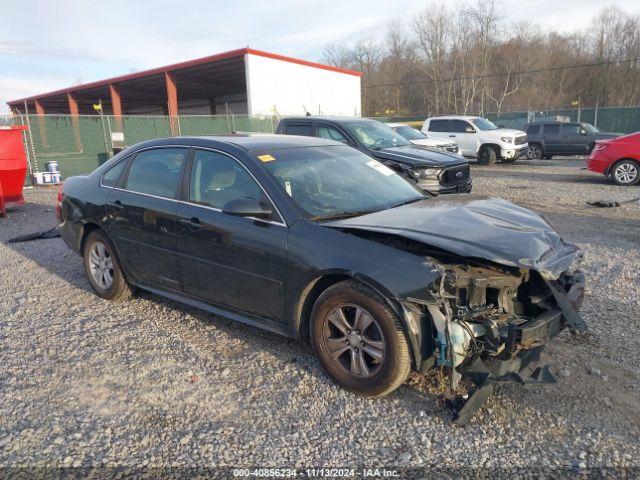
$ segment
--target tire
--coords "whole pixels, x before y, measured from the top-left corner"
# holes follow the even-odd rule
[[[335,382],[347,390],[370,397],[378,397],[390,393],[404,383],[411,369],[411,359],[408,345],[401,322],[397,316],[381,296],[369,288],[357,282],[349,280],[341,282],[330,287],[321,294],[314,305],[311,316],[311,336],[313,346],[324,369]]]
[[[532,160],[538,160],[542,158],[543,158],[543,154],[542,147],[538,144],[530,144],[527,153],[527,159]]]
[[[478,154],[478,163],[482,165],[495,165],[497,158],[497,154],[495,148],[488,146],[482,146]]]
[[[625,159],[615,163],[611,169],[610,175],[615,184],[622,186],[633,186],[640,183],[640,164],[634,160]]]
[[[83,245],[83,261],[86,275],[93,289],[98,296],[105,299],[115,301],[119,301],[127,299],[132,296],[132,291],[125,279],[121,268],[120,263],[114,248],[107,236],[100,230],[95,230],[90,232]]]

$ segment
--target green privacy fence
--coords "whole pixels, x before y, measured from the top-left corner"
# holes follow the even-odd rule
[[[274,133],[278,119],[268,116],[230,115],[215,116],[187,115],[170,118],[166,116],[140,116],[136,115],[118,117],[103,115],[36,115],[5,117],[0,117],[0,127],[15,124],[24,124],[29,126],[29,133],[26,137],[26,148],[32,171],[46,171],[45,164],[50,161],[57,161],[63,178],[91,172],[113,155],[114,148],[127,147],[146,140],[173,136],[206,135],[226,134],[234,132]]]
[[[521,129],[529,122],[535,121],[556,120],[577,121],[586,122],[594,125],[602,131],[624,133],[631,133],[640,131],[640,107],[595,107],[591,108],[560,109],[542,110],[535,110],[519,112],[507,112],[499,114],[493,113],[486,117],[500,126]]]
[[[57,160],[63,177],[89,173],[112,156],[114,147],[125,147],[150,139],[182,135],[211,135],[243,132],[274,133],[278,120],[276,116],[228,115],[184,115],[171,118],[167,116],[143,116],[135,115],[118,117],[103,115],[83,115],[79,116],[57,115],[0,116],[0,127],[23,123],[31,127],[25,137],[26,148],[32,172],[45,171],[45,163]],[[537,120],[563,119],[590,122],[605,131],[625,133],[640,131],[640,107],[602,107],[594,108],[544,110],[488,114],[487,117],[502,126],[522,129],[527,122]],[[381,121],[415,122],[424,120],[427,114],[401,117],[377,117]]]
[[[640,107],[594,107],[592,108],[559,109],[490,113],[484,116],[502,127],[521,129],[529,122],[561,119],[568,121],[580,121],[593,124],[603,131],[623,133],[631,133],[640,131]],[[431,115],[413,115],[411,116],[396,116],[370,117],[383,122],[420,123]]]

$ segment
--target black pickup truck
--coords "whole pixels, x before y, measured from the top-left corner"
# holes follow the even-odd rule
[[[532,159],[550,159],[555,155],[588,155],[591,151],[597,140],[604,140],[618,137],[620,134],[602,132],[589,123],[579,122],[572,122],[547,121],[529,123],[525,128],[528,137],[529,147],[527,158]]]
[[[374,120],[356,117],[306,116],[282,118],[275,132],[279,134],[319,137],[342,142],[367,154],[417,184],[420,189],[434,195],[449,193],[469,193],[473,187],[468,160],[459,155],[436,151],[415,145],[381,122]]]

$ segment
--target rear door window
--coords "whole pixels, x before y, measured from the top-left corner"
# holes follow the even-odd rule
[[[550,125],[545,125],[544,128],[544,133],[547,134],[559,134],[560,132],[560,125],[556,124],[552,124]]]
[[[347,144],[348,144],[348,139],[337,129],[331,126],[325,125],[318,125],[316,129],[316,136],[318,137],[341,142]]]
[[[451,132],[460,133],[472,133],[476,130],[467,122],[462,120],[452,120],[451,123]]]
[[[561,126],[561,132],[564,134],[580,134],[581,128],[579,124],[565,124]]]
[[[178,187],[180,182],[181,172],[187,148],[160,148],[141,152],[133,159],[128,175],[125,188],[130,191],[172,199],[177,198]]]
[[[308,124],[287,124],[284,126],[283,133],[287,135],[310,136],[312,136],[311,125],[310,123]]]
[[[429,131],[436,132],[447,132],[451,131],[450,128],[450,124],[449,120],[431,120],[429,123]]]
[[[112,187],[116,186],[127,164],[127,160],[122,160],[112,167],[107,170],[103,175],[101,182],[102,185],[108,187]]]

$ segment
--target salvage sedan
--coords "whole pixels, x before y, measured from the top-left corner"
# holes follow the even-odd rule
[[[540,383],[554,380],[546,367],[536,365],[543,344],[566,328],[575,333],[587,330],[578,312],[584,289],[584,277],[577,268],[581,255],[576,247],[564,241],[541,216],[503,200],[463,194],[432,198],[380,162],[346,145],[318,138],[272,135],[242,135],[223,137],[185,137],[149,141],[124,150],[89,175],[68,178],[58,198],[59,227],[66,244],[82,255],[87,278],[98,296],[111,300],[125,299],[136,287],[239,321],[311,343],[328,374],[342,387],[372,397],[391,392],[404,382],[412,369],[421,372],[440,366],[448,373],[447,396],[460,400],[461,378],[469,379],[470,400],[464,405],[458,400],[458,414],[467,419],[497,382]]]

